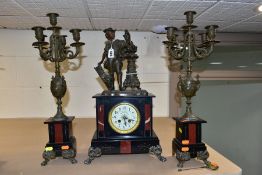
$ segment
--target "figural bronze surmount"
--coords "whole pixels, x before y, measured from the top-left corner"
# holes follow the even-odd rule
[[[66,45],[66,35],[61,35],[60,33],[61,27],[57,26],[57,18],[59,15],[55,13],[50,13],[46,15],[49,17],[51,26],[46,29],[52,31],[52,33],[49,39],[49,43],[45,41],[46,34],[45,36],[43,32],[45,29],[44,27],[38,26],[32,28],[35,32],[35,38],[38,40],[32,44],[32,45],[39,50],[39,54],[41,58],[45,61],[49,61],[54,62],[55,66],[55,76],[52,77],[51,86],[50,88],[53,96],[57,99],[57,112],[54,117],[50,118],[43,123],[48,124],[49,134],[49,141],[46,145],[43,154],[43,158],[45,159],[41,164],[43,167],[47,164],[49,160],[61,156],[64,158],[68,159],[73,163],[77,162],[75,158],[76,154],[76,141],[72,131],[72,122],[74,118],[73,116],[68,117],[63,113],[62,106],[62,98],[65,94],[67,89],[65,78],[61,75],[60,68],[60,63],[67,59],[71,59],[75,58],[79,55],[80,51],[80,47],[85,43],[79,42],[81,29],[72,29],[69,31],[73,34],[74,43],[70,44],[70,46],[75,48],[75,53],[69,49],[71,48]]]
[[[107,39],[106,44],[103,55],[102,54],[102,59],[95,68],[96,71],[105,85],[107,89],[101,94],[108,95],[126,95],[124,96],[133,95],[147,95],[148,93],[147,91],[140,88],[140,82],[137,75],[136,66],[136,59],[138,59],[137,51],[137,47],[133,43],[130,38],[130,34],[126,29],[123,36],[125,40],[115,39],[115,32],[112,28],[108,28],[104,30],[104,32]],[[127,62],[127,67],[126,78],[122,84],[122,72],[123,62],[126,58]],[[114,85],[115,77],[114,79],[116,73],[118,87],[117,91]],[[107,71],[106,72],[100,64],[104,63],[104,67]]]
[[[206,122],[193,114],[191,107],[191,98],[196,95],[197,90],[200,88],[199,74],[194,79],[192,76],[192,63],[196,61],[207,57],[213,52],[214,46],[218,41],[215,41],[217,25],[210,25],[205,27],[206,31],[205,33],[201,33],[201,39],[200,43],[197,43],[195,35],[192,29],[196,28],[198,26],[193,25],[193,16],[197,13],[193,11],[188,11],[184,13],[186,16],[186,25],[182,26],[183,34],[183,40],[179,41],[175,32],[178,29],[174,27],[166,27],[167,33],[167,37],[168,41],[163,42],[167,47],[169,56],[171,60],[179,60],[183,61],[186,65],[186,71],[182,73],[179,77],[179,81],[177,85],[178,89],[181,93],[186,99],[186,110],[185,114],[181,117],[175,117],[176,123],[176,138],[173,139],[173,155],[175,154],[179,162],[178,167],[182,168],[184,162],[191,159],[196,157],[201,160],[203,160],[207,168],[213,169],[217,169],[218,166],[208,161],[209,154],[204,143],[202,143],[201,138],[201,124]]]
[[[162,151],[159,140],[152,127],[153,120],[152,99],[155,96],[140,88],[140,82],[137,75],[136,66],[136,60],[138,57],[136,53],[137,48],[131,40],[130,33],[126,30],[123,36],[125,40],[115,39],[115,30],[108,28],[104,30],[104,32],[107,39],[102,59],[95,68],[95,69],[107,88],[101,93],[97,94],[92,98],[96,98],[96,130],[92,139],[90,147],[88,151],[88,157],[84,163],[89,165],[98,156],[110,154],[127,154],[150,153],[155,155],[162,162],[167,160],[161,155]],[[123,62],[126,58],[127,62],[127,67],[126,78],[122,84],[122,70]],[[119,89],[116,89],[114,85],[115,81],[114,75],[116,74]],[[104,68],[100,65],[103,64]]]

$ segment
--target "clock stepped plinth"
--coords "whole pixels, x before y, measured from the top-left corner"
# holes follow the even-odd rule
[[[92,139],[90,148],[89,148],[87,161],[86,159],[84,164],[90,164],[96,157],[100,157],[101,155],[122,154],[132,154],[151,153],[157,156],[159,160],[163,161],[167,160],[161,156],[162,150],[157,136],[153,130],[152,126],[153,122],[152,114],[152,100],[154,95],[150,94],[142,95],[143,94],[137,95],[132,94],[126,95],[120,95],[124,93],[123,92],[118,95],[106,95],[102,93],[96,95],[92,97],[96,99],[96,122],[97,128]],[[130,122],[130,127],[128,123],[128,122]]]

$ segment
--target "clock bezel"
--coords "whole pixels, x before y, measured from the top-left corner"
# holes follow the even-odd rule
[[[113,106],[110,110],[108,118],[108,122],[110,127],[116,132],[120,134],[129,134],[133,132],[139,127],[141,119],[141,116],[139,111],[137,107],[134,105],[130,103],[126,102],[122,102],[120,103],[119,103]],[[135,109],[137,116],[137,121],[135,125],[131,128],[127,130],[122,130],[114,126],[114,124],[112,122],[112,114],[115,108],[122,105],[126,105],[130,106],[134,109]]]

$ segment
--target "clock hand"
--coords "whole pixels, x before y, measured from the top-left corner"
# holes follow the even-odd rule
[[[129,119],[125,116],[127,115],[123,115],[122,119],[124,120],[124,125],[127,126],[126,118],[127,119]]]
[[[126,124],[126,119],[128,119],[125,114],[124,116],[123,114],[122,118],[124,121],[124,123],[125,127],[127,123]]]

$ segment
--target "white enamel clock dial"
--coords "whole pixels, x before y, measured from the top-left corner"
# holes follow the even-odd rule
[[[109,119],[109,123],[112,129],[118,133],[123,134],[127,134],[132,132],[138,128],[140,121],[140,115],[138,109],[133,105],[129,103],[119,103],[110,110],[108,121]]]

